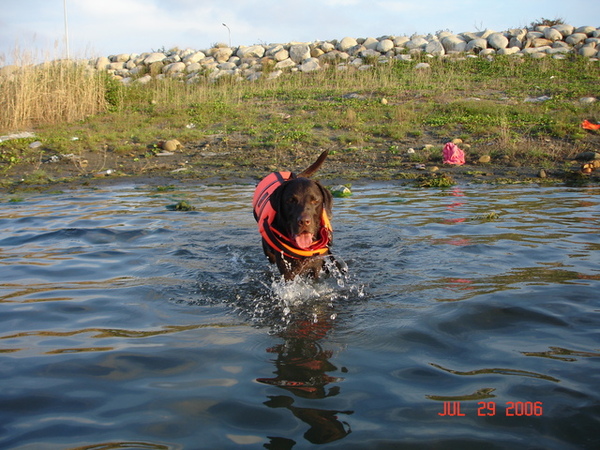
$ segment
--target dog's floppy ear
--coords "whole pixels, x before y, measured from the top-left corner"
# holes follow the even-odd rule
[[[329,189],[323,187],[320,183],[316,183],[321,191],[323,198],[323,206],[327,213],[330,219],[332,215],[333,197]]]

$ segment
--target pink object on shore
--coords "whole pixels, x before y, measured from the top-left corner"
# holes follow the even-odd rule
[[[461,165],[465,164],[465,156],[464,151],[460,149],[457,145],[451,142],[445,144],[443,151],[443,164],[450,164]]]

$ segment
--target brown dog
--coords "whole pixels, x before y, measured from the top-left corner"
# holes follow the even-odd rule
[[[317,278],[324,265],[324,257],[330,254],[329,248],[332,240],[332,229],[330,223],[332,207],[332,194],[318,182],[308,179],[323,163],[329,153],[325,151],[319,157],[316,162],[296,176],[290,172],[278,172],[270,174],[259,183],[255,191],[253,202],[254,214],[262,237],[263,249],[270,262],[275,263],[286,280],[290,280],[299,275],[308,275]]]

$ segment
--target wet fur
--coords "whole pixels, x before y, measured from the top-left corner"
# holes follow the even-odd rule
[[[321,216],[324,208],[331,218],[333,199],[331,193],[318,182],[309,178],[322,164],[327,156],[327,151],[322,153],[315,163],[295,177],[285,182],[274,191],[270,198],[271,205],[277,214],[272,226],[287,236],[291,237],[307,232],[312,233],[313,237],[318,236],[321,228]],[[286,280],[290,280],[299,275],[311,276],[317,278],[323,267],[325,255],[310,257],[299,259],[289,258],[272,249],[263,239],[263,249],[270,262],[277,265],[280,272]]]

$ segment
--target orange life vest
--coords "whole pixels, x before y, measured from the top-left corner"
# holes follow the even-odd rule
[[[326,211],[323,209],[321,220],[321,226],[319,239],[306,249],[301,249],[296,246],[292,240],[279,231],[272,227],[274,221],[277,213],[271,204],[270,199],[273,192],[281,185],[294,177],[293,172],[273,172],[266,177],[258,184],[254,193],[253,202],[253,213],[258,225],[259,232],[270,247],[286,256],[296,259],[321,255],[328,253],[331,240],[332,228]]]

